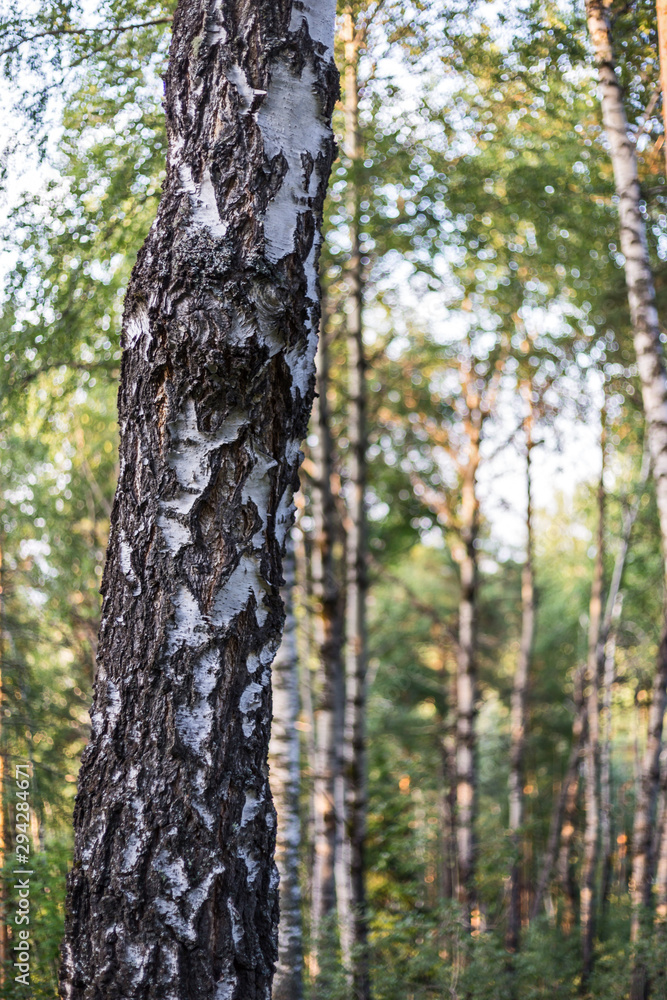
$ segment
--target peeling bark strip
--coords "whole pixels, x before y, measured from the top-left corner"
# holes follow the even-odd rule
[[[165,103],[169,141],[167,177],[158,215],[135,266],[126,300],[123,333],[124,352],[119,400],[120,468],[103,589],[104,599],[91,740],[84,755],[75,814],[76,852],[68,889],[68,911],[62,970],[62,996],[70,1000],[256,1000],[269,998],[276,954],[277,874],[273,861],[275,815],[268,786],[267,757],[271,711],[270,669],[282,631],[281,554],[293,514],[292,496],[314,387],[314,356],[319,315],[317,273],[322,207],[334,149],[330,120],[338,89],[333,55],[334,0],[187,0],[175,12]]]

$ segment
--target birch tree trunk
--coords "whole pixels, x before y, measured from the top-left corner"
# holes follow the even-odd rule
[[[664,128],[663,139],[663,148],[667,169],[667,0],[656,0],[657,20],[659,47],[660,75],[662,98],[663,128]]]
[[[476,855],[475,828],[477,797],[476,726],[477,704],[476,629],[478,566],[476,546],[479,512],[476,485],[481,435],[481,417],[479,405],[468,399],[466,430],[468,441],[468,455],[462,478],[461,527],[460,544],[454,554],[459,565],[460,581],[458,649],[457,648],[456,815],[458,875],[457,898],[461,907],[464,934],[470,934],[472,911],[476,908],[475,865]]]
[[[620,617],[623,596],[619,594],[614,605],[614,611],[609,634],[604,649],[604,666],[602,680],[602,691],[600,717],[600,819],[602,870],[600,900],[603,917],[606,911],[612,867],[613,847],[612,841],[613,829],[611,749],[612,731],[612,692],[615,674],[616,654],[616,635],[614,627]]]
[[[278,915],[278,877],[273,859],[275,814],[269,789],[267,761],[271,711],[271,666],[282,630],[281,555],[293,516],[293,495],[314,385],[314,359],[319,313],[317,271],[322,207],[334,146],[329,122],[338,87],[332,52],[335,8],[332,0],[295,2],[191,0],[175,10],[165,101],[169,143],[166,180],[157,218],[137,260],[126,296],[119,409],[120,474],[111,523],[90,742],[83,757],[75,815],[75,861],[69,880],[61,991],[66,1000],[182,1000],[187,996],[226,1000],[265,1000],[271,995]]]
[[[576,685],[578,692],[575,696],[575,713],[573,724],[572,744],[565,774],[552,813],[546,850],[538,878],[531,910],[531,919],[535,919],[538,914],[559,853],[559,845],[562,840],[562,833],[566,818],[575,809],[579,782],[579,770],[586,725],[586,707],[583,697],[583,688],[580,680]],[[566,854],[566,864],[569,865],[569,858]],[[560,864],[557,871],[561,872],[562,867]]]
[[[347,204],[351,247],[347,278],[349,285],[346,307],[349,380],[349,412],[348,429],[349,445],[346,544],[346,617],[344,781],[345,799],[340,877],[336,884],[341,946],[344,964],[349,973],[354,1000],[366,1000],[370,995],[364,853],[366,830],[366,768],[365,751],[367,650],[366,619],[367,583],[366,466],[367,435],[366,422],[366,366],[363,339],[362,310],[363,278],[359,237],[359,204],[358,173],[361,161],[358,102],[358,73],[359,41],[352,12],[349,8],[344,15],[343,34],[345,45],[345,82],[344,91],[345,135],[344,152],[350,163]]]
[[[295,561],[293,544],[289,537],[283,563],[285,620],[282,642],[272,665],[273,715],[269,753],[270,785],[277,816],[276,862],[280,878],[279,896],[280,916],[278,943],[278,956],[273,993],[274,1000],[301,1000],[303,993],[303,944],[299,871],[299,856],[301,840],[301,828],[299,804],[300,790],[300,748],[299,731],[296,726],[299,718],[299,675],[296,626],[293,602],[293,591],[295,584]]]
[[[453,670],[448,680],[446,696],[447,700],[447,709],[443,734],[440,742],[443,783],[441,806],[442,825],[441,840],[443,875],[442,895],[444,899],[450,901],[455,898],[458,875],[456,828],[456,722],[457,718],[456,703],[456,677]]]
[[[509,824],[512,837],[513,860],[510,875],[510,899],[506,939],[506,948],[513,953],[519,949],[521,926],[521,832],[524,820],[523,800],[525,735],[526,729],[526,699],[534,636],[535,616],[533,553],[531,456],[534,445],[532,437],[532,412],[526,422],[526,474],[527,496],[526,519],[527,538],[526,557],[522,573],[521,597],[522,601],[522,625],[519,650],[511,700],[511,735],[509,789]]]
[[[587,985],[593,968],[595,932],[595,885],[599,847],[599,709],[600,687],[600,643],[602,620],[602,605],[604,580],[605,528],[605,497],[604,482],[606,438],[605,429],[605,412],[603,407],[601,418],[602,423],[601,444],[601,469],[598,490],[598,520],[597,547],[589,610],[588,654],[586,675],[587,731],[584,747],[584,778],[585,826],[580,901],[580,921],[582,945],[582,984]]]
[[[606,904],[611,871],[612,849],[611,747],[611,707],[612,689],[615,673],[615,633],[622,610],[622,598],[621,587],[633,529],[650,472],[650,455],[645,443],[639,481],[633,503],[624,511],[621,541],[616,557],[606,602],[605,614],[600,634],[599,655],[603,664],[603,690],[600,726],[601,735],[600,764],[601,842],[603,865],[601,898],[603,909]]]
[[[341,772],[340,759],[342,753],[344,714],[344,685],[342,604],[335,557],[335,547],[340,532],[332,481],[334,470],[334,453],[327,396],[329,381],[329,360],[326,328],[322,328],[317,359],[317,397],[314,404],[311,426],[317,437],[317,443],[312,449],[315,472],[312,493],[315,526],[312,564],[316,635],[319,662],[320,688],[316,713],[316,767],[314,785],[314,856],[311,915],[311,974],[316,977],[320,968],[318,956],[323,930],[335,907],[336,783]]]
[[[638,368],[642,386],[642,394],[660,523],[663,559],[667,559],[667,378],[661,342],[653,279],[649,258],[645,224],[640,205],[641,198],[635,147],[628,131],[622,91],[615,71],[609,13],[603,0],[587,0],[587,20],[600,82],[603,120],[609,145],[619,205],[621,250],[625,258],[625,272]],[[667,683],[667,644],[664,632],[658,656],[649,721],[649,732],[635,814],[633,838],[632,889],[633,914],[631,934],[633,942],[638,939],[641,912],[650,902],[651,876],[650,844],[659,775],[659,764]]]
[[[587,700],[584,695],[586,669],[580,666],[575,675],[575,717],[573,727],[573,740],[567,775],[563,786],[564,800],[562,814],[562,822],[558,829],[559,843],[557,863],[557,873],[563,896],[563,903],[561,917],[561,926],[567,935],[574,925],[577,895],[571,864],[571,850],[574,837],[579,790],[581,761],[584,745],[587,738]]]

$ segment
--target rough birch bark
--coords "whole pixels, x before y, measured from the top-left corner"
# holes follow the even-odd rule
[[[511,700],[511,714],[510,725],[511,733],[509,789],[509,826],[511,831],[513,856],[510,874],[509,909],[505,944],[509,951],[514,952],[519,948],[521,928],[521,832],[524,820],[524,762],[526,723],[526,701],[535,627],[535,597],[533,559],[532,496],[531,460],[534,444],[532,434],[532,412],[525,422],[526,444],[526,478],[527,492],[526,525],[527,535],[526,556],[522,572],[521,592],[522,608],[522,623],[519,650]]]
[[[605,428],[605,412],[603,408],[602,415],[601,452],[602,460],[597,496],[598,522],[596,554],[589,609],[588,649],[586,675],[587,729],[584,745],[584,788],[585,824],[580,897],[580,924],[582,947],[582,984],[587,984],[593,969],[595,932],[595,885],[599,852],[600,803],[599,792],[599,753],[600,651],[604,579],[605,533],[605,497],[604,480],[606,437]]]
[[[311,915],[311,974],[316,977],[319,970],[318,956],[323,931],[335,911],[336,786],[341,770],[344,712],[343,630],[341,593],[335,555],[336,544],[341,532],[332,481],[334,472],[334,452],[327,395],[329,383],[329,359],[326,328],[323,324],[317,358],[317,396],[314,403],[311,429],[318,442],[311,448],[314,466],[312,489],[313,514],[315,523],[312,565],[316,639],[318,656],[319,692],[316,713],[316,768],[314,782],[314,854]]]
[[[135,265],[126,298],[122,340],[124,349],[119,397],[120,473],[111,522],[90,741],[83,757],[75,815],[75,861],[69,880],[60,992],[65,1000],[184,1000],[265,1000],[270,997],[277,938],[278,880],[273,857],[276,818],[269,789],[267,763],[271,710],[271,666],[282,630],[281,554],[293,516],[292,498],[314,387],[314,358],[319,314],[317,268],[323,200],[334,149],[330,120],[338,82],[332,55],[335,8],[332,0],[296,2],[194,0],[177,6],[164,97],[169,143],[165,185],[157,217]]]
[[[476,726],[477,700],[476,633],[478,567],[476,544],[478,533],[479,509],[476,486],[482,419],[478,401],[468,398],[466,428],[468,443],[467,461],[462,470],[460,544],[455,547],[454,556],[459,565],[460,585],[457,666],[456,791],[456,824],[458,869],[457,898],[461,908],[464,933],[470,933],[472,912],[476,908],[475,865],[476,855],[475,828],[477,796]]]
[[[622,92],[614,64],[609,9],[602,0],[587,0],[587,18],[601,90],[602,115],[609,146],[619,204],[621,250],[625,259],[626,284],[650,450],[660,524],[663,558],[667,560],[667,380],[644,220],[640,205],[641,198],[635,147],[628,130]],[[649,732],[635,813],[633,837],[632,890],[633,913],[631,931],[632,941],[638,940],[641,913],[650,903],[651,875],[650,843],[659,775],[658,759],[661,747],[667,676],[667,644],[664,633],[658,656],[649,722]]]
[[[347,274],[348,288],[346,307],[349,402],[348,433],[349,442],[346,537],[346,602],[344,786],[345,792],[340,873],[336,886],[342,957],[349,975],[354,1000],[366,1000],[370,995],[367,912],[365,891],[366,775],[365,745],[367,666],[366,604],[367,598],[366,452],[367,448],[366,408],[366,370],[362,316],[363,278],[359,232],[360,197],[358,175],[362,153],[359,131],[358,84],[359,41],[352,12],[349,8],[344,15],[343,34],[345,45],[344,97],[345,129],[344,153],[350,162],[347,205],[351,248]]]
[[[276,863],[280,877],[279,896],[280,917],[278,941],[278,958],[273,989],[274,1000],[301,1000],[303,993],[303,945],[299,867],[301,828],[299,803],[300,793],[300,741],[297,727],[300,705],[296,622],[293,603],[293,592],[295,584],[295,558],[292,540],[288,538],[283,562],[285,621],[282,641],[272,666],[273,715],[269,751],[270,785],[277,816]]]

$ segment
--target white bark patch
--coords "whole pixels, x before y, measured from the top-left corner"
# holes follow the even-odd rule
[[[262,605],[263,598],[267,591],[267,586],[259,572],[257,560],[253,557],[242,556],[238,565],[216,596],[213,607],[212,616],[213,624],[218,627],[227,627],[237,615],[247,607],[252,592],[257,602],[256,615],[257,622],[261,626],[266,619],[268,612]]]
[[[106,714],[110,728],[114,726],[116,722],[121,709],[121,700],[120,693],[116,685],[111,680],[107,680],[107,705]]]
[[[209,651],[201,656],[195,665],[193,675],[193,686],[196,697],[193,706],[182,706],[175,712],[175,724],[180,737],[187,746],[210,763],[210,753],[204,751],[203,745],[211,737],[213,726],[213,709],[208,700],[217,683],[219,671],[219,655],[214,651]]]
[[[125,531],[121,527],[119,546],[119,556],[121,571],[132,588],[133,597],[141,594],[141,586],[134,570],[132,563],[132,549],[127,539]]]
[[[293,490],[291,486],[288,486],[283,493],[280,500],[276,511],[275,524],[275,535],[279,545],[283,546],[289,529],[292,523],[293,517]]]
[[[244,931],[239,913],[230,897],[227,901],[227,906],[230,917],[232,934],[234,945],[237,946],[242,942],[244,935]]]
[[[262,686],[252,681],[242,694],[240,701],[240,709],[242,713],[242,727],[244,735],[248,738],[253,734],[256,726],[256,721],[250,717],[250,713],[254,713],[261,705],[261,698]]]
[[[180,166],[179,173],[183,190],[188,194],[192,213],[192,221],[196,226],[208,228],[214,237],[221,237],[225,235],[228,227],[220,217],[215,196],[215,192],[208,167],[204,171],[201,182],[196,183],[192,176],[191,168],[185,164]]]
[[[213,708],[203,699],[199,699],[193,707],[180,707],[175,714],[175,725],[180,738],[186,746],[197,754],[203,756],[210,762],[210,754],[203,751],[203,745],[211,735],[213,720]]]
[[[199,430],[195,405],[192,400],[188,400],[182,415],[170,424],[169,431],[171,445],[168,460],[181,489],[174,497],[160,501],[158,523],[169,552],[174,555],[193,540],[187,516],[211,479],[211,456],[219,448],[236,440],[245,419],[237,414],[230,415],[220,428],[212,435]]]
[[[249,849],[245,847],[241,847],[238,851],[238,857],[244,861],[246,868],[247,875],[246,878],[249,886],[254,882],[260,869],[260,862]]]
[[[134,972],[132,979],[133,985],[139,985],[144,977],[148,960],[148,952],[140,945],[132,943],[125,943],[125,959],[126,963]]]
[[[332,51],[334,42],[335,4],[328,0],[295,0],[293,5],[290,26],[291,32],[299,30],[304,19],[306,21],[311,39],[325,45],[328,50]]]
[[[220,428],[212,434],[203,432],[199,429],[194,401],[190,399],[186,403],[184,411],[169,427],[171,446],[169,457],[169,465],[173,470],[180,485],[188,495],[187,505],[183,504],[178,507],[184,513],[188,512],[209,481],[211,472],[210,467],[210,455],[219,448],[236,440],[240,429],[247,421],[247,417],[240,414],[230,415]],[[176,502],[169,500],[169,506],[177,506]]]
[[[232,1000],[238,981],[236,976],[232,973],[228,972],[221,977],[216,986],[215,1000]]]
[[[287,165],[287,170],[278,191],[267,207],[264,218],[264,229],[267,255],[274,263],[294,251],[294,238],[299,214],[312,209],[312,194],[317,190],[318,178],[306,174],[302,157],[309,155],[315,161],[328,142],[329,134],[322,120],[315,90],[317,78],[311,66],[305,63],[300,77],[292,73],[287,65],[279,61],[274,66],[267,96],[257,115],[257,120],[263,138],[265,153],[270,160],[282,153]]]
[[[234,85],[238,94],[242,108],[247,112],[251,110],[254,97],[256,93],[265,93],[256,91],[250,84],[244,71],[238,64],[234,64],[225,74],[230,83]]]
[[[192,539],[190,528],[179,520],[177,515],[173,513],[168,514],[160,513],[157,520],[157,523],[161,530],[169,552],[173,555],[177,555],[182,548],[191,543]],[[162,504],[160,509],[164,509]]]
[[[178,899],[186,893],[189,887],[189,883],[182,858],[170,859],[169,855],[167,851],[162,851],[158,856],[154,863],[155,869],[166,878],[168,890],[172,898]]]
[[[167,652],[171,654],[183,645],[193,648],[200,646],[211,637],[211,632],[208,624],[201,612],[198,601],[185,584],[181,584],[172,599],[175,610],[174,620],[169,633]]]
[[[248,790],[245,794],[245,799],[241,821],[241,827],[245,827],[255,819],[264,800],[263,796],[258,795],[254,790]]]
[[[256,711],[261,706],[262,700],[262,686],[252,681],[244,691],[240,700],[240,709],[243,714],[247,714],[252,711]]]
[[[276,461],[259,455],[253,468],[244,485],[242,497],[245,504],[252,502],[255,506],[262,522],[262,528],[255,533],[252,540],[254,548],[261,551],[265,543],[268,518],[268,511],[271,489],[271,481],[268,475],[269,471],[277,465]]]
[[[146,307],[142,305],[137,305],[136,309],[126,322],[125,327],[125,340],[127,349],[133,348],[137,343],[142,342],[144,355],[145,357],[152,337],[150,330],[149,316]]]

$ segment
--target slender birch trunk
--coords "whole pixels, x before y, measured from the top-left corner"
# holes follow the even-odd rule
[[[662,103],[663,125],[664,130],[663,137],[663,148],[667,169],[667,0],[656,0],[657,19],[659,48],[660,74],[662,97]]]
[[[612,689],[615,673],[615,631],[619,623],[622,607],[621,587],[633,529],[650,472],[650,453],[645,445],[639,480],[634,500],[624,513],[621,541],[615,562],[606,603],[605,614],[600,634],[599,653],[603,661],[603,683],[602,710],[600,722],[601,738],[600,765],[601,829],[603,867],[601,898],[603,909],[606,904],[609,887],[613,849],[612,840],[611,751],[611,707]]]
[[[359,41],[352,12],[349,8],[344,15],[343,34],[345,45],[345,84],[344,93],[345,133],[344,152],[350,163],[347,206],[351,247],[347,277],[349,288],[346,305],[348,338],[349,406],[348,514],[346,537],[346,613],[344,782],[345,786],[345,808],[340,872],[342,876],[336,884],[342,954],[355,1000],[366,1000],[370,995],[367,912],[365,889],[366,779],[365,743],[367,662],[366,607],[367,589],[366,460],[367,440],[366,417],[366,365],[363,341],[362,308],[363,278],[359,237],[359,171],[362,153],[359,131],[358,90]]]
[[[603,916],[606,911],[612,866],[613,848],[613,834],[612,785],[611,768],[612,710],[612,692],[615,675],[616,655],[616,635],[615,628],[620,618],[623,597],[620,593],[615,601],[610,630],[604,649],[604,662],[600,719],[600,817],[602,872],[600,896],[601,909]]]
[[[586,728],[586,706],[583,696],[583,684],[579,679],[575,684],[575,713],[573,723],[572,744],[565,774],[552,813],[546,850],[538,878],[530,916],[535,919],[541,907],[545,892],[556,864],[565,823],[570,823],[569,817],[574,815],[579,785],[579,771]],[[562,875],[562,864],[558,864],[557,871]],[[565,853],[566,863],[569,867],[569,853]]]
[[[315,471],[312,492],[315,527],[312,565],[316,637],[319,668],[319,693],[315,715],[317,759],[314,786],[314,855],[311,918],[311,974],[316,977],[319,971],[319,953],[323,931],[335,908],[336,798],[343,741],[344,705],[343,626],[341,611],[341,596],[334,550],[340,533],[332,481],[334,470],[334,453],[327,396],[329,381],[329,362],[326,326],[322,328],[317,359],[317,395],[314,405],[311,425],[318,442],[312,449]]]
[[[267,765],[271,710],[270,665],[280,644],[284,613],[280,596],[282,553],[293,516],[293,496],[314,387],[314,358],[319,317],[317,266],[323,201],[335,145],[329,124],[338,84],[332,56],[335,6],[331,0],[290,3],[187,0],[175,12],[165,97],[169,143],[166,178],[158,214],[137,260],[126,297],[122,339],[124,350],[119,398],[120,475],[111,522],[90,743],[83,756],[75,815],[75,861],[69,880],[60,995],[67,1000],[208,997],[255,1000],[270,998],[277,949],[278,879],[274,861],[275,821]]]
[[[604,407],[602,413],[601,454],[602,458],[598,494],[598,519],[597,548],[589,610],[588,654],[586,675],[587,735],[584,744],[584,777],[585,827],[580,899],[580,922],[582,945],[582,985],[587,985],[593,968],[595,933],[595,885],[599,852],[599,751],[600,647],[603,599],[605,540],[605,497],[604,480],[606,437]]]
[[[567,935],[574,925],[577,902],[577,887],[574,879],[571,861],[572,844],[575,835],[581,764],[587,734],[588,722],[587,718],[588,704],[585,694],[586,666],[578,669],[575,676],[575,701],[576,711],[573,729],[573,742],[568,771],[564,785],[564,806],[562,812],[562,822],[558,831],[559,837],[558,859],[556,864],[558,878],[563,895],[563,903],[561,915],[561,926]]]
[[[450,901],[455,898],[458,875],[456,828],[456,722],[457,718],[456,701],[456,676],[451,676],[447,696],[447,713],[445,721],[445,729],[441,742],[441,752],[443,783],[441,806],[442,823],[441,840],[443,875],[442,895],[444,899]]]
[[[477,749],[476,730],[477,696],[476,632],[478,571],[476,543],[478,535],[479,508],[476,485],[481,435],[481,417],[478,401],[469,399],[466,426],[468,441],[467,461],[462,470],[462,493],[460,542],[454,553],[460,572],[459,625],[457,657],[456,798],[456,824],[458,869],[457,898],[461,908],[464,934],[469,934],[472,928],[471,918],[477,905],[475,878],[476,847],[475,828],[477,805]]]
[[[534,444],[532,434],[532,411],[526,421],[526,480],[527,492],[526,525],[527,534],[526,557],[522,573],[521,597],[522,601],[522,625],[519,651],[511,700],[511,735],[509,789],[509,824],[512,837],[513,860],[510,875],[510,899],[505,946],[511,953],[519,949],[521,926],[521,833],[524,821],[524,762],[526,723],[526,701],[535,627],[535,603],[533,559],[532,492],[531,460]]]
[[[299,873],[299,859],[301,839],[301,826],[299,805],[301,780],[299,731],[296,726],[299,718],[299,671],[296,626],[293,601],[295,581],[295,559],[293,542],[288,538],[283,564],[285,620],[282,642],[272,665],[273,715],[269,752],[270,784],[277,816],[276,862],[280,878],[279,894],[280,914],[278,945],[278,962],[275,975],[273,993],[274,1000],[301,1000],[303,993],[303,943]]]
[[[4,670],[5,648],[5,589],[4,566],[4,538],[0,531],[0,871],[4,868],[7,847],[6,842],[5,816],[6,812],[5,775],[4,729]],[[5,964],[7,960],[7,918],[4,879],[0,878],[0,987],[5,983]]]
[[[628,130],[622,91],[615,71],[609,11],[602,0],[587,0],[587,17],[600,83],[603,121],[608,139],[619,205],[621,250],[625,258],[625,272],[638,368],[642,385],[642,393],[660,523],[663,559],[667,559],[667,382],[644,219],[640,205],[641,196],[635,147]],[[658,657],[649,722],[649,732],[635,814],[633,838],[632,891],[633,909],[631,935],[633,942],[638,940],[641,914],[650,904],[651,884],[650,844],[659,776],[659,764],[667,684],[667,642],[663,631]],[[644,996],[645,986],[639,985],[639,975],[633,991],[633,997]]]

